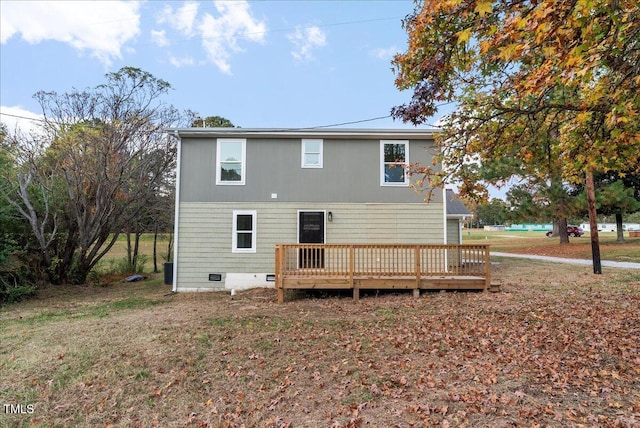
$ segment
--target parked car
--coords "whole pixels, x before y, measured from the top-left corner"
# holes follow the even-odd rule
[[[567,226],[567,232],[568,236],[581,237],[584,233],[583,229],[577,226]],[[547,237],[551,237],[553,235],[553,231],[547,231],[546,234]]]

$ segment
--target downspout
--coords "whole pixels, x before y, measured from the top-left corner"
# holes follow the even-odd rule
[[[180,188],[181,166],[181,139],[177,130],[174,130],[174,135],[177,139],[177,150],[176,173],[175,207],[174,220],[174,244],[173,267],[172,290],[173,292],[177,292],[178,286],[177,277],[178,279],[178,265],[179,229],[180,197]]]
[[[447,231],[447,197],[446,190],[443,186],[442,193],[443,191],[443,209],[444,229],[444,241],[443,239],[444,244],[448,244],[447,239],[448,236]]]
[[[447,214],[447,193],[445,188],[443,186],[442,190],[443,200],[443,212],[444,234],[444,239],[443,241],[446,246],[448,244],[447,239],[448,234],[447,233],[447,227],[448,223]],[[449,251],[445,249],[444,254],[444,263],[445,271],[448,271],[448,255]]]

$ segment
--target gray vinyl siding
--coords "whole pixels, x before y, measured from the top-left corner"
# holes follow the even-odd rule
[[[319,203],[267,202],[243,203],[181,202],[180,207],[180,222],[178,236],[177,285],[178,289],[224,289],[224,282],[209,282],[207,276],[212,273],[236,273],[274,273],[274,250],[277,243],[297,243],[298,210],[333,212],[333,221],[326,223],[326,243],[404,243],[441,244],[444,240],[443,207],[441,203],[397,203],[391,204],[369,203]],[[257,210],[256,253],[236,254],[231,252],[233,210]]]
[[[323,168],[301,168],[301,138],[246,138],[246,185],[215,185],[216,151],[216,138],[191,138],[183,137],[181,145],[182,157],[181,161],[180,194],[183,202],[355,202],[415,203],[424,201],[424,196],[406,187],[389,187],[380,185],[380,139],[323,139]],[[430,166],[433,153],[433,141],[426,139],[409,141],[409,162],[418,162]],[[434,194],[434,201],[442,202],[442,192],[438,190]],[[277,199],[272,199],[272,194],[277,194]],[[403,141],[402,135],[396,140]]]

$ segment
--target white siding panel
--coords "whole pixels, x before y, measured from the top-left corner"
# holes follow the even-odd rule
[[[460,244],[460,225],[458,219],[447,219],[447,244]]]

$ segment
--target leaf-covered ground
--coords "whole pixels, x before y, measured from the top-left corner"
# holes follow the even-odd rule
[[[2,403],[33,405],[33,413],[0,415],[0,426],[125,426],[198,427],[465,426],[470,427],[537,426],[640,427],[640,271],[607,269],[601,277],[590,274],[590,267],[563,266],[522,260],[505,260],[494,265],[494,277],[502,281],[501,293],[458,292],[426,293],[416,300],[411,293],[363,295],[356,305],[348,295],[291,293],[284,304],[277,304],[274,289],[241,292],[232,300],[228,293],[168,294],[168,287],[152,283],[117,284],[112,286],[45,290],[39,299],[1,309],[0,394]]]

